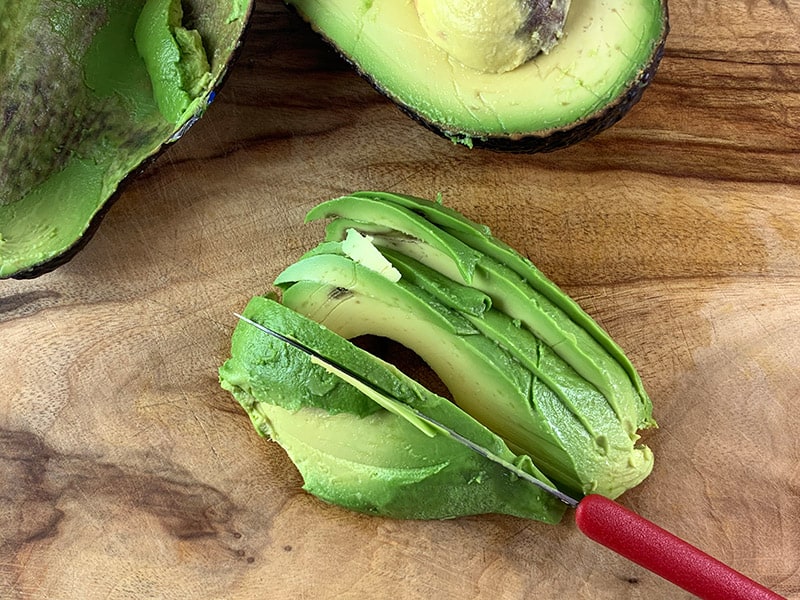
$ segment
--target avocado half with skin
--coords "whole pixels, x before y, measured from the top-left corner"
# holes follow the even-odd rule
[[[37,276],[67,262],[87,242],[125,180],[168,144],[177,140],[201,116],[216,93],[238,51],[252,8],[252,0],[67,0],[55,3],[42,0],[8,0],[0,8],[0,156],[0,278]]]
[[[669,30],[667,0],[581,0],[546,2],[535,0],[448,0],[436,3],[423,0],[286,0],[294,9],[375,87],[407,113],[438,134],[462,144],[516,152],[554,151],[592,136],[619,121],[638,100],[656,72]],[[520,36],[529,42],[546,34],[556,38],[524,63],[493,64],[496,56],[519,44]],[[487,32],[498,37],[496,45],[487,44]],[[565,21],[554,24],[547,19],[556,18],[565,11]]]

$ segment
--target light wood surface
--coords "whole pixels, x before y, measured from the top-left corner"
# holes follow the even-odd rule
[[[12,599],[254,598],[542,599],[683,599],[688,595],[581,536],[569,517],[558,527],[493,515],[439,522],[404,522],[361,516],[324,504],[302,492],[300,478],[280,448],[257,437],[244,413],[217,384],[216,369],[227,356],[234,316],[252,295],[266,292],[277,273],[320,239],[322,224],[302,225],[304,213],[318,201],[357,189],[391,190],[444,199],[529,256],[607,328],[634,360],[653,399],[660,429],[645,436],[657,456],[653,475],[621,502],[789,598],[800,598],[800,39],[800,5],[790,2],[695,2],[672,0],[672,31],[660,71],[639,105],[615,128],[569,149],[546,155],[510,156],[456,147],[415,124],[359,78],[276,0],[259,2],[241,59],[208,114],[125,191],[87,247],[66,266],[33,281],[0,281],[0,597]]]

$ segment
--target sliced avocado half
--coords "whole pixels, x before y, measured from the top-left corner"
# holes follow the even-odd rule
[[[492,236],[490,230],[435,202],[384,192],[359,192],[320,204],[307,213],[307,220],[334,217],[326,229],[326,239],[280,273],[274,283],[281,292],[281,315],[275,306],[257,314],[260,323],[298,338],[285,319],[294,314],[304,316],[303,342],[363,376],[383,363],[342,341],[369,335],[390,339],[413,351],[438,375],[453,400],[446,417],[459,426],[474,421],[499,438],[518,461],[528,461],[561,490],[574,496],[595,493],[614,498],[643,481],[652,470],[652,451],[640,443],[639,430],[655,426],[651,403],[632,364],[596,322],[521,255]],[[430,500],[429,491],[443,482],[424,469],[417,471],[426,481],[405,478],[423,464],[426,450],[419,437],[389,426],[383,435],[371,420],[376,405],[361,406],[343,394],[342,388],[311,373],[310,359],[294,362],[273,349],[271,337],[249,327],[245,339],[238,325],[229,360],[220,370],[221,385],[233,393],[262,433],[283,445],[303,475],[308,490],[333,503],[380,514],[418,518],[511,510],[493,498],[489,504],[449,509]],[[397,379],[378,386],[423,413],[445,401],[418,386],[410,396]],[[476,489],[468,472],[446,482],[451,497],[469,497]],[[451,464],[458,471],[464,464],[454,455]],[[256,297],[248,306],[248,311],[264,303]],[[362,420],[337,416],[348,412]],[[532,495],[530,509],[541,500]],[[543,519],[532,509],[527,516]],[[392,498],[392,507],[380,498]]]
[[[520,152],[550,151],[567,146],[597,133],[617,122],[639,99],[658,68],[669,28],[667,0],[577,0],[548,3],[528,0],[448,0],[444,2],[381,0],[286,0],[298,13],[371,83],[406,112],[437,133],[465,145]],[[494,65],[494,58],[520,43],[521,35],[529,42],[544,34],[558,39],[517,67]],[[563,25],[548,22],[553,13],[567,12]],[[493,47],[486,44],[487,31],[499,38]],[[485,65],[474,63],[486,55]],[[455,30],[467,21],[470,28]],[[509,19],[517,25],[506,26]]]
[[[88,240],[125,180],[169,143],[176,141],[203,113],[214,96],[235,57],[252,10],[252,0],[66,0],[61,2],[10,0],[0,5],[0,157],[0,277],[35,277],[68,261]]]

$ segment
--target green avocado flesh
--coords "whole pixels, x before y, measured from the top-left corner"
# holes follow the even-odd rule
[[[252,299],[245,315],[278,331],[291,335],[368,379],[381,372],[379,386],[402,401],[479,443],[491,436],[513,464],[529,464],[563,491],[578,496],[594,492],[613,498],[641,482],[652,470],[653,454],[639,442],[638,430],[655,426],[650,401],[632,364],[613,340],[580,307],[525,258],[492,236],[488,229],[437,202],[382,192],[359,192],[320,204],[308,213],[307,220],[330,219],[325,240],[287,268],[274,280],[283,297]],[[488,512],[506,513],[553,522],[552,505],[534,486],[524,484],[506,499],[495,495],[508,473],[470,475],[462,450],[444,437],[438,450],[424,450],[423,437],[398,415],[365,400],[351,387],[245,322],[236,327],[230,358],[220,370],[221,381],[247,411],[259,432],[281,444],[301,471],[308,491],[328,501],[365,512],[405,518],[441,518]],[[418,386],[387,364],[344,340],[367,335],[389,338],[416,352],[440,378],[453,398],[451,403]],[[451,453],[447,497],[473,498],[475,503],[455,502],[430,492],[446,471],[428,472],[433,456],[440,460]],[[348,461],[340,473],[338,460],[346,454]]]
[[[566,506],[513,475],[500,466],[468,449],[444,434],[421,426],[412,419],[390,411],[310,360],[304,353],[248,325],[236,327],[232,342],[232,357],[220,370],[222,383],[248,412],[257,431],[282,445],[303,475],[305,489],[320,498],[356,511],[400,518],[443,518],[487,512],[500,512],[557,523]],[[327,357],[348,366],[397,399],[461,433],[533,475],[547,481],[526,456],[515,456],[501,439],[444,398],[436,396],[392,367],[353,345],[327,329],[269,298],[253,297],[243,315],[288,334]]]
[[[441,39],[431,36],[422,25],[415,2],[390,0],[288,0],[286,1],[386,96],[438,133],[468,145],[484,143],[502,149],[526,151],[551,150],[582,139],[615,122],[636,102],[655,71],[668,30],[667,0],[572,0],[561,35],[554,46],[516,68],[503,72],[486,72],[466,66],[440,46]],[[488,31],[507,5],[530,4],[516,0],[494,0],[483,9]],[[462,45],[478,47],[484,41],[465,37]],[[446,30],[438,34],[448,39]]]
[[[174,141],[204,112],[223,76],[240,41],[250,8],[240,1],[188,0],[76,0],[57,2],[46,0],[11,0],[0,5],[0,82],[3,92],[0,104],[0,156],[0,277],[36,275],[65,261],[86,239],[121,182],[167,143]]]

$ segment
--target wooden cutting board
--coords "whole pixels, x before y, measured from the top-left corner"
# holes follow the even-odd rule
[[[377,188],[432,197],[436,194],[529,256],[607,328],[634,360],[653,399],[660,428],[645,437],[657,456],[653,475],[621,501],[784,595],[800,599],[800,52],[800,18],[796,2],[671,2],[672,32],[660,71],[639,105],[615,128],[575,147],[547,155],[509,156],[455,146],[418,126],[370,88],[275,0],[259,3],[241,59],[208,114],[125,191],[89,245],[71,263],[39,279],[0,283],[0,598],[141,598],[652,599],[687,598],[680,590],[583,538],[568,517],[559,527],[495,515],[440,522],[402,522],[353,514],[304,494],[299,476],[280,448],[257,437],[239,406],[217,384],[216,369],[227,356],[234,317],[252,295],[268,292],[277,273],[320,239],[322,224],[302,225],[304,213],[315,203],[348,191]]]

